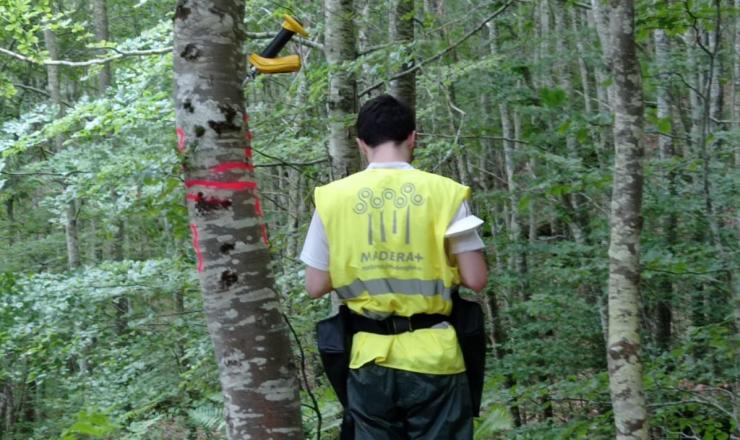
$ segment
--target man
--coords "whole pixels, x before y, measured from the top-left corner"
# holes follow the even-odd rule
[[[366,170],[315,189],[316,208],[301,256],[306,267],[306,286],[310,297],[318,298],[334,289],[350,311],[354,330],[347,384],[349,414],[355,423],[355,437],[360,440],[405,439],[472,439],[473,412],[464,363],[455,330],[447,320],[452,310],[452,293],[459,284],[479,292],[486,286],[487,270],[482,252],[483,244],[474,229],[482,222],[470,214],[466,201],[470,195],[470,189],[450,179],[417,170],[410,165],[415,144],[415,121],[409,108],[391,96],[382,95],[364,104],[357,117],[358,146],[370,163]]]

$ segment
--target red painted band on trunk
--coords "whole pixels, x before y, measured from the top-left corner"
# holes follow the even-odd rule
[[[243,121],[246,125],[249,121],[249,115],[245,112],[243,115]]]
[[[192,193],[187,193],[186,196],[186,200],[194,201],[196,202],[200,200],[200,196],[198,194]]]
[[[200,246],[199,241],[199,235],[196,223],[195,225],[193,222],[190,227],[192,234],[192,241],[193,247],[195,251],[197,259],[197,268],[198,272],[203,272],[204,268],[203,257]]]
[[[253,135],[251,131],[252,130],[247,130],[245,134],[245,139],[248,139],[246,140],[251,141],[253,139]]]
[[[244,149],[245,157],[246,157],[252,160],[253,152],[252,148],[249,147]]]
[[[264,216],[263,211],[261,205],[261,200],[257,197],[255,195],[255,205],[254,203],[255,214],[260,217]]]
[[[236,190],[257,189],[257,183],[250,181],[238,181],[226,182],[194,179],[196,180],[186,180],[185,183],[186,188],[197,186],[213,189],[230,190]]]
[[[269,247],[269,242],[267,232],[266,224],[264,223],[261,224],[262,239],[265,245]]]
[[[178,141],[177,146],[179,151],[184,154],[185,152],[185,148],[186,138],[184,130],[182,128],[178,127],[177,129],[176,127],[176,133]]]
[[[248,163],[242,162],[227,162],[216,165],[210,169],[214,173],[222,173],[233,170],[238,169],[249,171],[254,171],[253,165]]]

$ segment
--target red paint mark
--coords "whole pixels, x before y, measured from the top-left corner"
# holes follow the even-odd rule
[[[251,131],[252,130],[247,130],[245,134],[245,138],[246,140],[251,141],[253,139],[253,135]]]
[[[213,189],[230,190],[236,190],[257,189],[257,183],[250,181],[237,181],[227,182],[193,179],[195,180],[186,180],[185,183],[186,188],[197,186]]]
[[[252,148],[245,148],[244,153],[245,153],[245,157],[249,158],[247,159],[252,159],[253,155],[253,151]]]
[[[245,125],[248,123],[250,118],[248,114],[245,112],[243,115],[243,121]]]
[[[197,268],[198,272],[203,272],[204,268],[203,257],[200,247],[199,240],[199,235],[196,223],[195,225],[193,222],[190,227],[192,234],[192,241],[193,247],[195,251],[197,259]]]
[[[178,140],[177,146],[179,151],[184,154],[185,152],[185,148],[186,138],[184,130],[182,128],[178,127],[177,129],[176,127],[176,132]]]
[[[254,203],[255,214],[260,217],[264,216],[263,211],[261,205],[261,200],[257,197],[255,195],[255,205]]]
[[[226,162],[215,166],[210,169],[214,173],[222,173],[233,170],[238,169],[249,171],[254,171],[253,165],[248,163],[242,162]]]
[[[262,239],[265,245],[269,247],[269,241],[267,233],[267,229],[266,224],[262,223],[261,225]]]
[[[195,202],[195,207],[199,213],[206,213],[214,210],[223,209],[227,209],[232,206],[232,202],[230,199],[220,198],[213,196],[206,196],[201,192],[197,193],[189,193],[186,195],[186,199]]]

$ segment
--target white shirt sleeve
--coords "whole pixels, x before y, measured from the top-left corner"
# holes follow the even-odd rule
[[[329,250],[327,236],[322,222],[317,212],[314,211],[301,254],[299,259],[310,267],[325,271],[329,271]]]
[[[330,258],[327,236],[322,222],[316,211],[314,211],[301,254],[299,259],[309,266],[324,271],[328,271]],[[447,239],[450,254],[458,254],[483,249],[485,245],[476,230],[471,230]],[[471,215],[469,205],[464,201],[451,221],[450,225]]]
[[[448,247],[450,254],[459,254],[465,252],[476,251],[484,248],[485,246],[482,240],[475,229],[447,238],[448,243]],[[450,225],[471,215],[472,215],[468,203],[464,200],[460,207],[450,223]]]

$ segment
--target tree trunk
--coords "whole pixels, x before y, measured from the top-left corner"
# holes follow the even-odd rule
[[[67,204],[65,217],[66,219],[65,227],[68,261],[68,266],[70,270],[72,270],[80,266],[80,260],[79,245],[77,221],[78,209],[78,204],[76,200],[72,200]]]
[[[80,266],[80,256],[77,223],[77,203],[73,200],[69,200],[66,208],[65,217],[65,230],[67,250],[68,268],[74,270]],[[61,95],[59,66],[51,65],[47,65],[48,88],[56,111],[56,117],[61,118],[66,114]],[[55,60],[60,59],[57,38],[55,34],[49,27],[44,29],[44,38],[46,47],[49,54],[49,60]],[[62,149],[65,138],[61,135],[57,135],[54,140],[55,150],[58,151]]]
[[[587,115],[591,116],[593,112],[591,98],[591,91],[589,79],[589,73],[585,58],[586,50],[582,40],[578,34],[580,30],[578,20],[579,12],[573,7],[569,8],[571,23],[571,28],[575,38],[576,46],[578,53],[578,61],[581,84],[581,88],[583,96],[584,105],[584,109]]]
[[[247,120],[240,81],[246,75],[245,58],[242,52],[245,36],[243,27],[245,5],[243,0],[179,0],[175,14],[174,36],[175,102],[179,151],[187,160],[185,185],[188,190],[187,196],[190,225],[209,332],[219,367],[229,439],[303,439],[297,378],[290,347],[290,343],[270,268],[270,256],[261,205],[257,192],[247,133]]]
[[[115,327],[117,336],[122,336],[126,331],[128,327],[128,318],[130,305],[128,297],[121,295],[114,299],[113,303],[115,311]],[[125,256],[124,245],[127,239],[126,230],[123,223],[120,219],[116,221],[116,232],[113,239],[113,257],[114,261],[123,261]]]
[[[92,4],[93,10],[93,17],[96,40],[98,42],[110,41],[107,8],[107,0],[93,0]],[[104,95],[106,90],[112,83],[112,73],[110,63],[104,63],[98,75],[98,78],[100,90],[99,91],[101,95]]]
[[[370,23],[372,23],[371,15],[373,2],[372,0],[360,0],[360,18],[362,25],[358,26],[358,48],[360,54],[364,54],[371,48],[371,28]],[[362,90],[374,83],[374,77],[370,73],[370,64],[364,61],[362,68],[362,72],[358,81],[360,84]],[[367,94],[371,99],[379,89],[375,89]]]
[[[404,71],[414,66],[414,61],[412,55],[413,50],[411,45],[414,41],[414,0],[392,0],[390,19],[390,35],[391,43],[396,47],[405,46],[403,53],[405,57],[412,58],[401,66],[401,71]],[[408,105],[414,110],[416,106],[416,74],[413,72],[390,82],[390,94]]]
[[[94,0],[92,4],[93,10],[93,17],[96,40],[98,43],[107,42],[110,38],[109,33],[107,9],[107,0]],[[115,324],[116,334],[120,336],[124,334],[128,326],[129,299],[122,295],[114,299],[113,304],[115,312]],[[125,258],[124,251],[124,243],[126,238],[125,225],[119,215],[114,220],[115,231],[113,246],[113,259],[116,261],[121,261]],[[104,96],[107,89],[111,86],[113,78],[112,69],[110,63],[105,63],[98,75],[99,89],[99,95]],[[115,189],[112,193],[112,197],[114,201],[118,198]]]
[[[734,44],[734,55],[733,72],[732,95],[732,118],[734,130],[740,130],[740,14],[735,15]],[[740,166],[740,149],[735,149],[735,165]],[[740,10],[740,0],[734,0],[734,4],[735,10]]]
[[[711,64],[712,71],[710,72],[711,78],[709,86],[709,127],[714,130],[719,129],[721,124],[718,122],[721,120],[723,103],[722,88],[720,82],[720,78],[722,75],[722,58],[719,51],[721,40],[720,32],[721,30],[721,23],[719,17],[719,11],[717,11],[717,16],[715,24],[717,28],[708,32],[708,48],[714,54],[714,60]]]
[[[640,273],[639,262],[640,234],[642,225],[641,208],[643,176],[643,148],[642,144],[643,102],[640,66],[637,59],[634,37],[634,6],[631,0],[613,0],[609,18],[609,34],[612,44],[612,71],[615,81],[614,105],[615,117],[614,130],[615,158],[610,220],[609,271],[608,289],[609,295],[609,328],[607,354],[611,396],[617,433],[616,440],[648,439],[649,433],[640,355],[639,316],[639,291]]]
[[[672,121],[669,96],[667,84],[670,78],[669,65],[670,48],[669,41],[663,29],[655,29],[654,34],[656,63],[658,68],[657,101],[657,116],[659,123],[663,121]],[[667,351],[670,347],[672,328],[672,311],[673,285],[672,276],[665,276],[659,281],[660,287],[656,310],[656,343],[662,350]],[[671,251],[676,242],[677,215],[672,210],[663,221],[662,227],[666,245]],[[661,134],[658,138],[660,156],[664,165],[675,155],[673,143],[673,129],[671,133]],[[672,170],[667,172],[664,178],[671,200],[674,200],[677,194],[676,187],[676,172]]]
[[[356,111],[356,81],[353,74],[345,64],[354,61],[356,57],[356,45],[353,18],[353,0],[325,0],[325,53],[330,72],[329,83],[329,95],[327,101],[329,125],[329,143],[328,148],[331,161],[332,180],[342,178],[359,170],[360,166],[359,152],[355,144],[354,123],[353,118]]]
[[[566,95],[566,102],[564,110],[567,115],[573,114],[574,110],[572,105],[574,92],[571,78],[571,74],[568,69],[567,61],[569,58],[564,39],[566,30],[564,22],[566,12],[562,6],[555,14],[555,32],[558,37],[556,40],[556,51],[558,59],[555,65],[555,71],[560,88],[562,88]],[[569,224],[572,233],[576,242],[582,245],[586,240],[586,233],[584,229],[586,222],[583,218],[582,197],[578,192],[570,192],[567,196],[567,208],[572,214],[572,218]],[[566,147],[568,156],[575,160],[579,159],[577,140],[571,130],[568,130],[566,134]],[[574,180],[579,181],[581,176],[576,176]]]
[[[734,130],[740,132],[740,14],[735,16],[734,43],[734,53],[732,107],[732,123]],[[733,304],[735,331],[735,346],[740,345],[740,274],[736,267],[731,273],[731,278],[733,297]],[[734,435],[740,439],[740,399],[735,398],[733,406],[734,418],[737,426]],[[740,236],[740,207],[736,207],[735,212],[735,226],[736,236]],[[735,161],[734,166],[736,171],[740,164],[740,149],[736,148],[734,157]],[[740,377],[736,377],[734,385],[734,392],[735,396],[740,395]],[[734,0],[735,11],[740,10],[740,0]],[[736,359],[736,365],[740,364],[740,359]]]
[[[7,236],[7,244],[11,247],[14,243],[16,238],[16,220],[14,214],[14,204],[15,200],[13,196],[10,196],[5,202],[6,214],[8,219]]]

